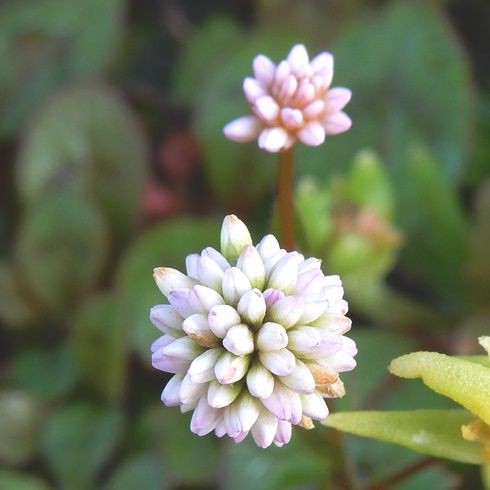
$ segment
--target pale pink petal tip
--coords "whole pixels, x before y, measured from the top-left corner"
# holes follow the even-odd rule
[[[346,88],[340,87],[336,87],[329,90],[326,96],[325,101],[325,107],[328,113],[332,113],[341,111],[349,102],[351,100],[352,94],[351,90]]]
[[[229,139],[241,143],[253,141],[259,135],[262,125],[256,116],[243,116],[232,121],[225,126],[223,130],[225,136]]]
[[[312,146],[319,146],[324,142],[325,138],[325,130],[320,123],[316,122],[311,122],[304,126],[298,133],[298,137],[305,145]]]
[[[328,117],[324,124],[324,128],[327,135],[335,135],[346,131],[350,129],[352,125],[351,119],[343,112],[339,112]]]
[[[260,148],[270,152],[275,153],[283,150],[287,148],[288,140],[288,135],[287,131],[282,128],[278,127],[272,128],[267,128],[263,130],[260,134],[258,142]]]
[[[264,86],[268,86],[272,81],[274,77],[276,68],[273,62],[267,57],[263,55],[257,55],[253,61],[253,69],[255,77],[259,83],[260,81]]]
[[[304,67],[309,63],[309,59],[307,51],[304,45],[298,44],[291,49],[289,54],[287,60],[291,67],[293,71],[295,71]]]

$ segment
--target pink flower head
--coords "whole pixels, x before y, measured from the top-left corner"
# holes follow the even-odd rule
[[[326,134],[333,135],[347,131],[351,126],[351,120],[342,110],[351,99],[351,90],[342,87],[331,88],[333,73],[333,56],[327,52],[322,52],[310,61],[305,47],[300,44],[293,46],[287,58],[276,66],[267,56],[259,55],[252,61],[255,78],[249,77],[245,78],[243,85],[245,95],[255,115],[243,116],[229,123],[224,128],[224,133],[227,138],[239,142],[249,142],[258,137],[259,147],[270,152],[277,152],[287,150],[299,140],[309,146],[318,146],[324,142]]]

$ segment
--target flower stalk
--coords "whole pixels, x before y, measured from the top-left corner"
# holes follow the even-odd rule
[[[293,202],[294,161],[293,148],[278,153],[277,193],[278,199],[278,207],[280,227],[280,235],[285,248],[290,251],[294,249],[295,245]]]

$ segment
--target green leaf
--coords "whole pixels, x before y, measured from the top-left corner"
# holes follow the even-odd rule
[[[468,226],[456,194],[450,186],[448,179],[442,176],[436,161],[427,151],[419,147],[415,147],[411,150],[406,170],[406,181],[400,192],[400,221],[407,236],[404,259],[411,272],[420,276],[428,283],[442,292],[453,293],[458,291],[463,263],[467,254],[467,242]]]
[[[353,98],[346,110],[353,120],[353,127],[349,132],[328,139],[327,143],[318,148],[298,147],[298,171],[320,177],[332,175],[352,160],[356,152],[363,148],[372,147],[388,165],[399,186],[404,185],[403,168],[406,163],[406,150],[415,141],[421,141],[435,151],[441,162],[441,172],[447,180],[453,182],[461,177],[472,126],[472,97],[468,63],[442,12],[428,2],[389,2],[376,18],[364,16],[341,33],[330,47],[335,56],[335,70],[334,85],[352,88]]]
[[[251,488],[259,490],[280,490],[304,488],[324,488],[331,470],[330,463],[320,451],[316,451],[301,440],[300,434],[294,434],[290,443],[280,448],[270,447],[265,451],[257,446],[250,438],[239,444],[234,444],[229,440],[227,451],[228,456],[227,465],[228,470],[224,486],[224,490],[247,490]]]
[[[380,216],[388,220],[393,218],[395,203],[394,191],[386,170],[376,153],[370,150],[363,150],[356,155],[351,169],[345,179],[344,198],[353,202],[359,206],[374,211]]]
[[[3,299],[0,303],[0,320],[7,326],[15,329],[24,327],[32,323],[36,315],[35,307],[29,303],[25,293],[22,289],[22,282],[13,265],[5,262],[0,262],[0,297]]]
[[[10,389],[2,389],[0,392],[0,461],[7,464],[13,465],[22,464],[28,462],[34,454],[36,448],[38,437],[38,432],[41,420],[40,413],[40,407],[36,399],[24,392]]]
[[[10,378],[13,383],[29,392],[48,400],[60,398],[68,392],[74,385],[78,378],[78,369],[75,363],[72,349],[67,345],[62,345],[49,350],[36,347],[30,348],[25,348],[14,357],[10,370]]]
[[[143,454],[131,458],[123,462],[117,469],[104,489],[107,490],[149,490],[153,489],[164,490],[170,487],[164,478],[162,466],[162,462],[158,460],[155,456]]]
[[[167,408],[161,405],[150,405],[141,415],[137,429],[139,445],[146,450],[150,449],[160,456],[164,462],[169,478],[184,487],[208,483],[212,485],[216,478],[216,474],[219,469],[220,461],[219,440],[214,437],[199,437],[189,431],[191,413],[181,414],[177,408]],[[155,392],[156,399],[160,394]]]
[[[60,487],[76,490],[94,488],[94,480],[98,472],[111,455],[119,438],[122,425],[122,414],[114,409],[100,409],[84,404],[67,405],[52,416],[44,429],[42,441],[42,448],[43,454],[48,464],[54,473]]]
[[[305,177],[297,184],[294,201],[299,228],[297,235],[298,239],[303,242],[303,249],[307,251],[309,255],[316,256],[322,256],[325,248],[327,239],[332,229],[333,224],[331,217],[331,199],[327,189],[320,188],[315,180]]]
[[[222,69],[222,58],[231,56],[230,49],[244,37],[241,29],[227,17],[215,17],[207,21],[196,31],[192,34],[178,60],[175,69],[174,91],[176,99],[181,102],[192,103],[199,95],[199,91],[194,88],[197,79],[201,83],[217,69]]]
[[[10,135],[21,125],[43,99],[57,88],[71,80],[101,74],[106,70],[118,46],[122,34],[123,26],[124,2],[120,0],[108,0],[101,3],[96,0],[84,0],[80,2],[72,2],[68,0],[23,0],[6,3],[0,10],[0,57],[4,62],[4,68],[0,76],[0,110],[2,117],[0,124],[0,137]]]
[[[219,244],[219,222],[189,218],[180,218],[162,223],[139,238],[123,259],[117,278],[117,291],[119,303],[124,320],[130,333],[132,343],[145,362],[150,362],[149,346],[158,334],[158,330],[150,324],[148,319],[150,307],[165,301],[155,284],[153,278],[153,268],[160,266],[168,266],[183,270],[186,255],[200,251],[207,246],[212,246],[216,248]]]
[[[476,306],[482,305],[486,307],[490,301],[490,255],[488,252],[488,243],[490,243],[490,180],[486,180],[481,186],[478,191],[473,222],[470,230],[469,241],[469,250],[466,262],[464,265],[464,277],[467,290],[469,291],[468,296],[469,301]]]
[[[414,411],[369,411],[347,412],[332,414],[322,423],[326,426],[354,434],[404,446],[414,451],[466,463],[481,464],[482,460],[481,448],[479,444],[466,441],[461,434],[461,426],[469,422],[472,417],[468,412],[461,410],[416,410]]]
[[[127,325],[124,321],[121,311],[121,307],[116,298],[108,294],[93,297],[83,304],[74,319],[74,329],[72,338],[75,355],[82,380],[86,386],[88,386],[97,394],[113,401],[120,399],[123,392],[126,376],[127,359],[129,352]]]
[[[27,211],[24,221],[21,223],[16,248],[16,257],[21,277],[38,300],[51,311],[58,313],[73,307],[79,299],[94,283],[100,275],[107,253],[107,235],[104,221],[95,207],[89,202],[74,194],[68,193],[61,193],[49,196]]]
[[[3,490],[49,490],[49,485],[37,477],[28,474],[6,470],[0,470],[0,488]]]
[[[122,99],[111,88],[98,84],[83,84],[72,87],[58,94],[45,105],[32,122],[22,143],[18,167],[18,184],[21,197],[25,205],[36,207],[47,195],[62,191],[76,192],[92,199],[105,215],[113,233],[115,245],[120,246],[119,241],[128,239],[131,235],[138,218],[142,191],[146,176],[147,154],[145,141],[140,128],[133,115]]]
[[[435,391],[454,400],[475,414],[488,424],[490,424],[490,369],[475,363],[433,352],[416,352],[399,357],[392,361],[389,367],[390,372],[400,377],[412,379],[420,377],[426,385]]]

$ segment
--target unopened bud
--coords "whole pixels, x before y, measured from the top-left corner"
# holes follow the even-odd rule
[[[243,248],[247,245],[252,245],[252,240],[249,231],[245,224],[240,219],[234,215],[229,215],[225,217],[221,230],[221,252],[228,261],[235,262],[238,258]]]

